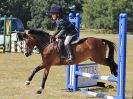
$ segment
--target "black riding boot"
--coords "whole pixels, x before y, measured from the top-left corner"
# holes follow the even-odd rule
[[[65,58],[65,55],[64,52],[65,54],[64,49],[64,44],[62,39],[58,39],[58,47],[60,48],[61,58]]]
[[[68,61],[72,61],[74,58],[71,47],[70,45],[66,45],[65,47],[68,55]]]

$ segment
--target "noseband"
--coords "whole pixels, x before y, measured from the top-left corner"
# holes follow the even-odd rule
[[[52,36],[50,36],[50,40],[49,44],[54,42],[55,40],[56,42],[56,38]]]
[[[32,40],[28,35],[28,42],[26,42],[27,48],[23,48],[25,49],[25,53],[28,53],[32,52],[32,49],[30,49],[30,43]]]
[[[37,43],[37,45],[36,45],[39,50],[42,51],[43,49],[44,48],[45,48],[50,44],[56,41],[56,38],[52,36],[51,37],[50,35],[49,40],[48,42],[42,42],[42,41]],[[30,49],[31,44],[29,43],[33,41],[29,35],[27,35],[27,41],[25,45],[27,45],[27,48],[24,47],[25,51],[25,53],[29,53],[28,54],[32,53],[32,51],[34,50]]]

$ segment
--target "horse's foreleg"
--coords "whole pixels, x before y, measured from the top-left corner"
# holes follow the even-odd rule
[[[42,64],[41,64],[35,68],[32,73],[28,78],[28,79],[25,83],[25,85],[29,85],[33,78],[36,73],[44,68]]]
[[[43,89],[44,89],[45,85],[45,83],[47,79],[49,72],[51,66],[48,66],[44,68],[44,72],[42,82],[40,87],[38,91],[37,90],[37,94],[41,94]]]

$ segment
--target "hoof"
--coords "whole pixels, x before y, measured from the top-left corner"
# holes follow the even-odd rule
[[[42,92],[43,91],[39,90],[35,93],[37,94],[41,94]]]
[[[26,81],[25,84],[26,85],[30,85],[30,81]]]
[[[44,88],[39,87],[41,88],[35,93],[37,94],[41,94],[43,89]]]

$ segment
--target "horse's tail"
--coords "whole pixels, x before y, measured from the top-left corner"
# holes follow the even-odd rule
[[[114,43],[110,41],[105,39],[101,39],[103,43],[104,42],[106,46],[107,44],[109,48],[108,59],[107,57],[108,64],[110,67],[111,73],[115,75],[113,76],[117,76],[117,65],[114,60],[114,51],[116,50],[115,43]]]
[[[114,52],[116,48],[115,49],[115,44],[112,42],[108,40],[104,39],[102,39],[102,42],[104,42],[106,46],[107,44],[109,48],[109,52],[108,57],[110,60],[114,60]]]

